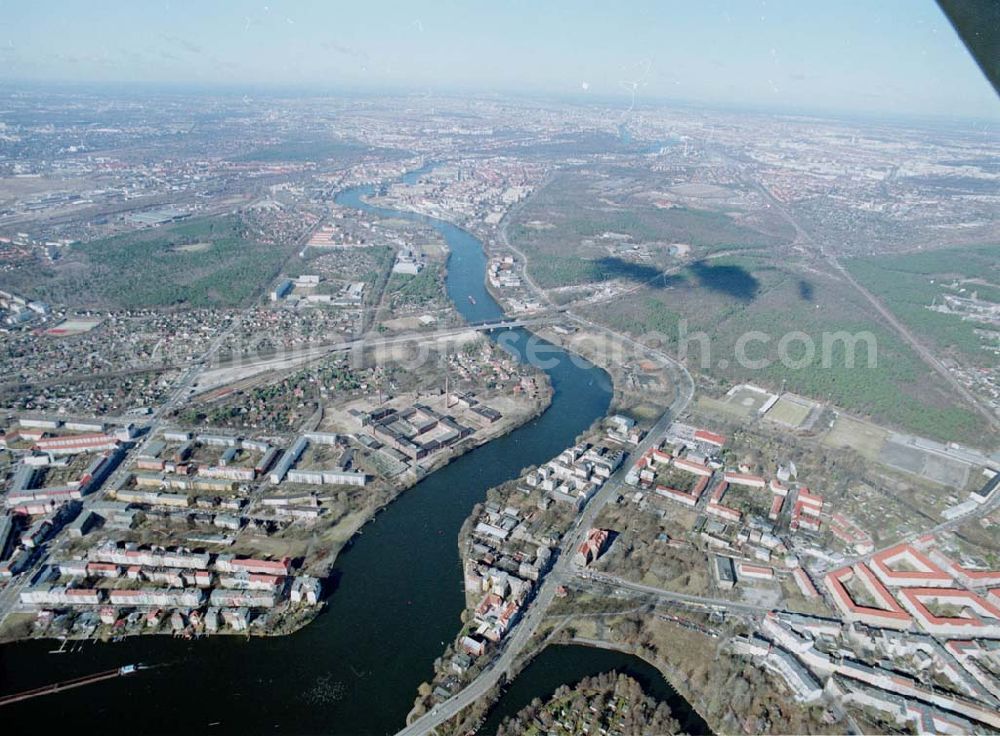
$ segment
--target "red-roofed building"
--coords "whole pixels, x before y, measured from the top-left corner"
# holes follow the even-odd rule
[[[981,570],[963,567],[946,556],[938,550],[933,550],[928,554],[931,558],[963,584],[969,587],[987,587],[1000,585],[1000,570]]]
[[[595,528],[588,531],[587,539],[580,545],[574,558],[574,562],[580,566],[584,566],[588,565],[597,559],[600,555],[609,538],[609,531],[602,529]]]
[[[49,513],[64,504],[82,497],[82,493],[77,485],[68,485],[9,492],[4,500],[6,507],[13,509],[35,509],[42,508],[44,511],[26,511],[22,513]]]
[[[696,496],[676,489],[661,485],[656,488],[655,492],[662,497],[679,502],[690,507],[694,507],[698,500]]]
[[[673,458],[670,454],[658,449],[652,449],[647,455],[649,461],[651,465],[665,464],[669,464]]]
[[[768,518],[773,521],[778,519],[785,497],[775,494],[772,499],[772,504],[768,514]]]
[[[728,483],[724,481],[718,483],[712,493],[709,499],[709,503],[718,503],[725,494],[728,489]]]
[[[954,584],[952,577],[934,563],[923,553],[909,544],[903,543],[877,553],[871,558],[870,567],[884,584],[895,587],[950,587]],[[906,566],[900,569],[900,563]]]
[[[710,467],[698,462],[684,458],[678,458],[674,460],[675,466],[680,469],[697,475],[706,477],[711,476],[713,471]]]
[[[793,531],[802,528],[818,532],[822,526],[819,517],[824,505],[822,496],[810,492],[808,488],[803,487],[798,491],[791,516],[790,527]]]
[[[690,493],[696,497],[696,498],[700,497],[708,485],[709,481],[709,477],[701,476],[692,489]]]
[[[88,562],[86,566],[86,572],[88,576],[115,578],[120,577],[121,571],[118,566],[110,563],[92,562]]]
[[[229,564],[232,570],[250,573],[259,573],[284,576],[288,575],[290,571],[290,558],[286,557],[278,561],[263,560],[250,558],[242,559],[232,559]]]
[[[862,562],[852,566],[845,567],[826,574],[824,582],[835,604],[847,621],[858,621],[874,626],[906,630],[912,626],[912,618],[899,604],[882,584]],[[875,600],[879,607],[858,605],[844,584],[855,578],[862,584]]]
[[[931,634],[951,636],[970,636],[982,638],[1000,638],[1000,608],[974,593],[969,591],[951,588],[904,588],[899,591],[902,603],[912,614],[920,626]],[[951,609],[961,611],[961,615],[936,615],[927,606],[932,603],[947,606]]]
[[[709,499],[706,509],[706,513],[713,515],[728,521],[739,522],[742,517],[742,513],[736,509],[721,504],[721,501],[728,489],[728,483],[724,481],[718,484],[713,491]]]
[[[707,486],[709,481],[709,477],[700,477],[695,485],[690,492],[686,492],[664,486],[658,486],[654,491],[659,495],[669,499],[677,501],[687,506],[694,507]]]
[[[754,488],[766,488],[766,483],[764,478],[759,476],[731,471],[726,471],[724,476],[725,482],[735,485],[739,485]]]
[[[753,579],[770,580],[774,578],[774,573],[772,568],[768,566],[763,566],[741,561],[736,563],[736,569],[737,573],[740,578],[744,577]]]
[[[803,568],[800,567],[793,570],[793,577],[802,594],[808,599],[816,598],[819,594],[814,584],[809,576]]]
[[[71,454],[85,452],[94,452],[114,449],[118,446],[118,442],[115,438],[103,433],[92,434],[70,435],[57,437],[45,438],[37,440],[34,447],[38,450],[55,454]]]
[[[739,511],[730,507],[718,504],[713,502],[709,502],[706,507],[706,513],[716,516],[727,521],[735,522],[739,522],[743,514]]]
[[[258,573],[251,573],[248,577],[249,589],[262,590],[274,590],[285,580],[282,576]]]
[[[726,438],[719,434],[707,430],[699,429],[694,432],[694,439],[697,441],[713,445],[717,447],[722,447],[726,442]]]
[[[813,493],[807,487],[803,487],[798,490],[797,502],[802,504],[804,512],[818,516],[822,510],[824,505],[823,496]]]

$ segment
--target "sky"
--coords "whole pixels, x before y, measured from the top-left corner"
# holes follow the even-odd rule
[[[303,2],[212,0],[0,0],[0,82],[143,82],[204,85],[309,87],[318,91],[348,89],[522,93],[643,101],[665,100],[766,108],[1000,119],[1000,101],[933,0],[685,0],[666,0],[414,1]]]

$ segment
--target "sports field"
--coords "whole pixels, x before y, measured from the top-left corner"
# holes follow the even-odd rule
[[[794,429],[798,429],[804,424],[815,406],[815,404],[802,399],[785,394],[766,412],[765,418],[770,421]]]
[[[760,410],[774,395],[758,388],[743,384],[732,387],[725,395],[717,399],[701,396],[696,400],[706,410],[720,412],[745,419],[757,414]]]

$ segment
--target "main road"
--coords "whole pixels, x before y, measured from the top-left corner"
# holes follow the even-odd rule
[[[692,604],[697,606],[730,611],[741,614],[752,615],[762,615],[774,610],[773,606],[735,601],[683,593],[635,582],[620,576],[602,572],[577,569],[571,578],[564,580],[566,584],[576,583],[601,585],[656,598],[659,602]]]
[[[143,452],[172,409],[180,404],[189,393],[190,388],[214,357],[226,339],[230,335],[239,327],[243,313],[233,319],[229,325],[214,338],[206,350],[176,381],[168,397],[146,420],[136,423],[145,430],[145,435],[135,452]],[[48,560],[50,549],[49,544],[63,545],[57,538],[46,545],[30,567],[23,571],[0,590],[0,627],[5,622],[8,615],[15,610],[21,590],[25,585]],[[115,471],[102,483],[101,488],[81,500],[81,514],[88,512],[90,506],[103,498],[108,488],[113,488],[129,471],[124,456]]]
[[[625,478],[632,463],[630,457],[603,485],[588,502],[558,546],[555,564],[542,580],[522,617],[505,640],[498,656],[474,681],[458,693],[400,731],[400,736],[415,736],[429,733],[484,696],[495,686],[512,673],[514,663],[538,629],[561,583],[578,572],[572,560],[574,551],[583,541],[598,515],[608,501],[618,496],[623,490]],[[656,444],[677,415],[685,409],[693,397],[694,385],[690,375],[682,365],[660,353],[674,375],[675,383],[675,395],[671,404],[635,449],[632,458],[641,456]]]
[[[144,421],[140,419],[135,423],[145,432],[142,441],[132,452],[142,453],[152,441],[157,431],[163,424],[171,411],[182,403],[192,393],[191,389],[212,363],[225,341],[238,330],[246,313],[241,311],[212,340],[204,352],[187,367],[172,387],[169,395]],[[32,565],[0,590],[0,627],[16,606],[20,590],[48,560],[50,550],[47,544]],[[81,514],[88,512],[90,506],[104,497],[107,489],[115,487],[130,470],[124,456],[115,470],[102,484],[99,489],[81,500]],[[309,228],[296,243],[296,247],[307,238],[314,228]]]

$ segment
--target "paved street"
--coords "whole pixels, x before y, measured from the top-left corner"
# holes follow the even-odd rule
[[[670,407],[659,419],[626,462],[616,471],[587,504],[559,546],[555,564],[539,585],[534,599],[528,604],[526,612],[507,638],[498,657],[480,676],[463,690],[399,732],[401,736],[412,736],[429,733],[483,696],[499,682],[510,675],[512,666],[538,628],[561,583],[577,572],[572,562],[573,552],[582,542],[605,504],[623,492],[624,481],[633,459],[642,455],[656,443],[678,414],[684,410],[693,397],[694,383],[684,367],[663,355],[674,374],[676,395]]]
[[[774,609],[768,606],[716,598],[681,593],[634,582],[622,577],[606,573],[583,570],[576,570],[573,576],[574,582],[588,582],[656,597],[659,601],[689,603],[717,609],[723,609],[738,613],[749,614],[762,614]]]

